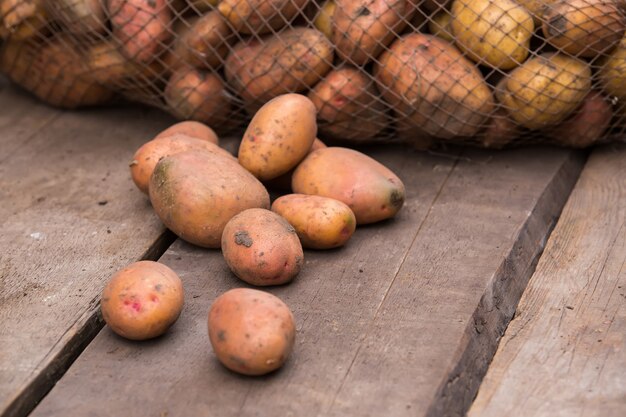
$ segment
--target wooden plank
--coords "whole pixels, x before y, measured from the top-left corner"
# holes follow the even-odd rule
[[[510,416],[576,416],[621,417],[626,415],[626,267],[626,147],[606,147],[593,152],[569,200],[523,297],[515,317],[506,331],[470,412],[469,417]]]
[[[442,403],[446,409],[461,412],[470,400],[448,403],[442,397],[475,390],[488,361],[483,356],[482,346],[494,347],[532,270],[532,264],[582,165],[579,153],[544,148],[493,153],[473,151],[456,160],[433,157],[396,148],[375,151],[373,155],[394,169],[407,184],[407,204],[396,220],[360,228],[347,247],[333,251],[306,251],[302,274],[290,285],[266,289],[284,299],[293,310],[297,321],[296,349],[283,370],[261,378],[240,377],[222,368],[213,355],[206,334],[207,312],[212,301],[225,290],[243,285],[229,271],[219,251],[203,250],[178,241],[161,259],[181,275],[187,292],[181,320],[163,338],[141,343],[126,341],[104,328],[35,411],[33,416],[167,415],[171,416],[314,416],[319,415],[400,416],[426,415]],[[452,385],[447,382],[459,367],[465,369]]]
[[[172,121],[159,112],[135,108],[103,109],[90,111],[61,113],[41,108],[15,90],[3,90],[0,99],[4,108],[33,109],[40,114],[59,115],[37,125],[28,126],[33,116],[18,116],[11,122],[8,118],[14,112],[2,113],[0,121],[10,128],[0,135],[0,149],[11,146],[11,154],[0,162],[0,278],[0,416],[24,416],[49,389],[102,326],[96,315],[102,285],[113,271],[138,258],[158,257],[172,240],[152,211],[148,199],[134,188],[128,170],[128,162],[137,147]]]

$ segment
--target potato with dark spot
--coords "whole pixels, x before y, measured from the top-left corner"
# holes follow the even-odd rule
[[[263,375],[280,368],[286,361],[294,346],[296,329],[294,317],[287,305],[274,295],[258,290],[243,288],[236,288],[228,291],[217,298],[211,306],[208,316],[208,333],[212,347],[219,361],[230,370],[246,375]]]
[[[316,195],[333,198],[347,204],[354,213],[358,224],[374,223],[395,216],[403,205],[405,198],[405,187],[401,180],[389,169],[377,161],[366,155],[355,150],[338,147],[328,147],[311,153],[300,164],[294,173],[292,181],[293,193]]]
[[[276,199],[272,205],[271,209],[284,218],[294,227],[303,247],[313,249],[329,249],[343,246],[350,238],[356,229],[356,221],[354,213],[346,204],[334,199],[315,195],[289,194]]]
[[[234,157],[225,150],[213,143],[206,140],[199,139],[182,134],[176,134],[151,140],[140,147],[134,155],[132,160],[129,164],[133,181],[138,188],[147,195],[150,178],[155,167],[158,162],[165,157],[185,151],[198,149],[219,154],[234,160]]]
[[[263,286],[284,284],[292,280],[300,271],[304,260],[303,249],[295,230],[284,218],[273,212],[265,209],[253,208],[244,211],[233,217],[224,228],[221,241],[223,255],[228,265],[235,275],[249,284]]]
[[[263,185],[232,158],[204,150],[191,150],[169,156],[158,162],[150,179],[149,188],[150,199],[155,211],[164,224],[182,239],[199,246],[211,248],[219,248],[224,227],[233,216],[249,208],[257,207],[270,208],[269,195]]]
[[[216,133],[208,126],[202,123],[194,121],[184,121],[175,124],[160,132],[154,139],[158,139],[170,136],[182,134],[183,135],[199,139],[208,141],[217,145],[219,144],[219,139]]]
[[[133,340],[143,340],[156,337],[164,333],[178,318],[182,310],[184,299],[182,282],[176,273],[166,266],[160,263],[151,261],[140,261],[130,265],[115,274],[107,284],[103,291],[101,299],[101,309],[104,320],[114,332],[123,337]]]
[[[316,109],[312,102],[305,96],[297,94],[285,94],[272,99],[261,108],[254,116],[245,132],[239,148],[238,157],[240,164],[258,178],[262,180],[270,180],[288,172],[298,164],[308,153],[316,137],[317,132],[316,115]]]

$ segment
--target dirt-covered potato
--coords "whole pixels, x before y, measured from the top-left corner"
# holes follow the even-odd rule
[[[299,94],[284,94],[269,101],[255,114],[245,132],[239,148],[238,155],[239,163],[256,177],[262,180],[270,180],[288,172],[298,164],[308,153],[317,135],[316,115],[315,106],[307,97]]]
[[[173,125],[160,132],[154,139],[158,139],[176,135],[183,135],[198,139],[204,140],[219,145],[219,139],[216,133],[208,126],[202,123],[194,121],[183,121]]]
[[[623,102],[626,102],[626,35],[614,50],[609,54],[601,59],[599,63],[600,65],[597,75],[604,91],[607,93],[616,97]]]
[[[618,43],[624,34],[626,22],[623,14],[619,9],[618,4],[612,0],[558,0],[544,8],[542,31],[547,41],[552,45],[567,53],[581,57],[594,57],[608,51]]]
[[[381,55],[374,71],[383,96],[399,114],[405,115],[407,120],[427,133],[438,138],[447,139],[459,136],[473,136],[479,131],[492,111],[494,103],[491,91],[478,69],[453,46],[436,36],[414,33],[402,37],[392,44],[390,48]]]
[[[115,274],[106,285],[101,295],[101,309],[103,318],[109,327],[120,336],[133,340],[143,340],[152,338],[162,335],[178,318],[183,308],[184,296],[182,282],[176,273],[168,267],[160,263],[151,261],[139,261],[124,268]]]
[[[175,71],[169,80],[165,90],[165,100],[169,110],[176,117],[183,120],[189,119],[202,122],[211,125],[218,125],[226,120],[231,111],[231,101],[225,89],[224,83],[216,74],[203,70],[183,67]]]
[[[323,4],[313,22],[315,27],[321,32],[329,39],[332,39],[333,33],[333,26],[332,21],[334,13],[336,6],[335,0],[326,0]]]
[[[403,30],[407,23],[407,18],[411,4],[408,0],[335,0],[336,6],[332,19],[333,43],[336,47],[338,56],[352,64],[360,66],[377,57],[393,40]]]
[[[277,198],[273,203],[271,209],[284,218],[294,227],[303,247],[313,249],[328,249],[343,246],[350,238],[356,229],[356,219],[354,213],[346,204],[334,199],[315,195],[291,194]]]
[[[6,39],[10,39],[15,42],[25,40],[32,37],[37,34],[47,25],[49,17],[45,8],[45,0],[0,0],[0,38]]]
[[[244,210],[257,207],[269,209],[269,195],[263,185],[232,158],[203,150],[193,150],[175,154],[161,159],[157,164],[150,179],[149,192],[151,203],[156,213],[165,225],[182,239],[199,246],[211,248],[219,248],[224,227],[232,217]]]
[[[529,12],[513,0],[456,0],[452,3],[450,27],[456,43],[462,51],[473,60],[478,63],[505,70],[511,69],[516,67],[526,60],[530,51],[529,46],[534,29],[534,25],[532,17]]]
[[[280,29],[290,23],[296,15],[306,4],[308,0],[222,0],[217,7],[219,11],[229,22],[232,27],[238,32],[246,34],[263,34]]]
[[[452,16],[448,10],[442,10],[432,16],[428,23],[429,32],[433,35],[437,36],[448,42],[454,42],[454,38],[451,32],[450,24]]]
[[[318,83],[308,95],[315,106],[321,134],[343,141],[358,142],[365,142],[377,136],[388,125],[387,108],[380,98],[376,86],[370,76],[363,71],[350,67],[345,67],[329,72],[323,80]]]
[[[545,135],[556,143],[565,146],[576,148],[585,148],[593,145],[599,141],[607,130],[610,124],[613,114],[612,108],[606,97],[596,91],[591,91],[584,100],[582,105],[567,119],[556,126],[546,131]]]
[[[170,28],[173,15],[167,0],[106,0],[106,8],[112,28],[113,36],[122,44],[122,51],[127,58],[140,63],[150,62],[162,52],[162,48],[171,35]]]
[[[222,155],[228,158],[235,159],[228,152],[215,144],[205,140],[199,139],[182,134],[176,134],[160,138],[156,138],[146,143],[139,148],[134,155],[132,160],[129,164],[133,181],[138,188],[143,192],[148,194],[149,181],[156,164],[165,157],[185,151],[199,149]]]
[[[273,212],[262,208],[254,208],[243,211],[232,218],[225,226],[221,240],[221,246],[223,255],[232,272],[240,279],[250,284],[259,286],[280,285],[291,281],[301,270],[304,260],[302,245],[294,229],[284,218]]]
[[[100,34],[105,32],[107,28],[107,18],[102,0],[56,0],[44,2],[48,12],[55,20],[63,24],[64,29],[77,36],[93,34]]]
[[[528,60],[521,66],[511,72],[500,82],[496,92],[497,97],[513,120],[520,125],[530,129],[538,129],[557,124],[570,115],[582,102],[591,89],[591,71],[588,64],[575,58],[556,53],[546,53]]]
[[[338,147],[328,147],[312,152],[300,164],[293,175],[292,182],[293,193],[324,196],[338,200],[348,205],[355,215],[358,224],[374,223],[395,216],[402,206],[405,199],[405,187],[401,180],[390,170],[379,162],[364,154],[355,150]]]
[[[213,302],[208,315],[208,330],[210,341],[216,356],[221,363],[232,371],[247,375],[263,375],[280,368],[286,361],[294,346],[296,330],[294,317],[287,305],[274,295],[258,290],[243,288],[228,290]]]
[[[328,39],[320,32],[314,29],[299,27],[288,29],[279,34],[265,37],[260,40],[253,39],[241,42],[234,47],[227,59],[225,65],[225,71],[226,79],[238,95],[242,97],[251,108],[256,110],[267,101],[281,94],[302,92],[316,84],[331,68],[333,60],[333,48]]]
[[[167,59],[169,64],[173,69],[185,63],[197,68],[219,68],[222,64],[229,52],[229,45],[231,34],[231,29],[221,15],[217,11],[213,11],[201,16],[195,16],[185,20],[177,34],[171,55]]]

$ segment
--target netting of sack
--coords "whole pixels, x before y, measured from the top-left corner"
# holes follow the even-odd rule
[[[47,103],[66,108],[103,104],[121,97],[163,108],[180,119],[199,120],[222,132],[242,127],[260,106],[277,95],[293,92],[307,95],[317,107],[320,137],[343,142],[360,143],[397,138],[422,149],[446,141],[494,148],[545,141],[580,148],[626,136],[626,0],[49,0],[0,0],[0,71]]]

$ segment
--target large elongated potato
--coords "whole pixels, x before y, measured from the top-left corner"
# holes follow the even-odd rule
[[[290,23],[296,15],[306,4],[308,0],[222,0],[217,7],[219,11],[230,23],[233,28],[240,33],[249,34],[263,34],[280,29]]]
[[[102,33],[107,29],[107,19],[102,0],[57,0],[45,2],[49,12],[55,19],[63,24],[65,29],[71,33],[77,35],[93,34]]]
[[[330,72],[314,88],[308,95],[317,110],[317,118],[320,124],[320,133],[340,140],[356,142],[366,141],[377,136],[388,125],[387,110],[385,104],[381,101],[376,87],[370,76],[361,70],[349,67],[344,67]]]
[[[626,35],[621,41],[617,48],[600,61],[600,67],[597,74],[601,84],[605,92],[616,97],[622,101],[626,102]]]
[[[8,39],[9,37],[13,41],[25,40],[37,34],[45,27],[48,22],[48,16],[44,6],[45,4],[44,0],[0,0],[0,38]]]
[[[317,83],[331,68],[333,57],[333,49],[328,39],[320,32],[314,29],[297,27],[273,36],[264,37],[261,41],[251,40],[236,45],[227,59],[225,66],[226,79],[236,92],[255,109],[271,99],[281,94],[303,91]]]
[[[355,150],[338,147],[330,147],[317,150],[308,155],[295,171],[292,178],[292,188],[294,193],[316,195],[333,198],[347,204],[354,213],[358,224],[363,224],[377,222],[395,216],[402,206],[405,199],[405,188],[401,180],[389,169],[370,157]]]
[[[272,99],[257,112],[251,121],[243,137],[238,153],[239,163],[256,177],[262,180],[270,180],[288,172],[298,164],[309,151],[316,137],[317,131],[315,107],[311,101],[305,96],[297,94],[285,94]]]
[[[452,5],[450,27],[456,42],[460,49],[476,62],[500,69],[511,69],[521,64],[528,57],[530,42],[534,29],[532,17],[524,8],[512,0],[455,0]]]
[[[453,46],[447,42],[431,35],[416,33],[399,38],[389,49],[382,54],[375,68],[375,74],[381,93],[397,112],[427,133],[436,137],[446,139],[458,136],[471,136],[477,133],[491,112],[494,104],[492,93],[478,69]]]
[[[519,124],[530,129],[538,129],[556,124],[563,120],[582,103],[584,98],[591,91],[591,71],[589,65],[580,60],[560,54],[546,53],[530,59],[507,75],[496,90],[497,97],[513,120]]]
[[[315,195],[289,194],[276,199],[273,203],[271,209],[287,220],[294,228],[304,247],[314,249],[328,249],[343,246],[350,238],[356,229],[356,218],[351,209],[344,203],[334,199]]]
[[[585,57],[594,57],[613,48],[620,40],[624,33],[626,22],[623,14],[619,9],[617,3],[612,0],[559,0],[544,9],[542,31],[548,42],[554,46],[570,54]]]
[[[164,44],[170,36],[169,26],[172,20],[172,13],[167,0],[107,0],[107,9],[115,38],[121,42],[124,55],[135,61],[144,63],[153,60],[162,50]]]
[[[355,65],[360,66],[377,57],[384,48],[391,43],[407,24],[407,18],[410,4],[407,0],[336,0],[336,7],[332,18],[333,32],[333,42],[336,47],[338,56]]]
[[[184,240],[203,247],[216,248],[220,247],[222,233],[227,222],[234,216],[244,210],[257,207],[269,209],[269,195],[263,185],[233,159],[218,154],[200,150],[192,150],[168,156],[158,162],[150,179],[149,190],[150,199],[156,213],[166,226]]]

